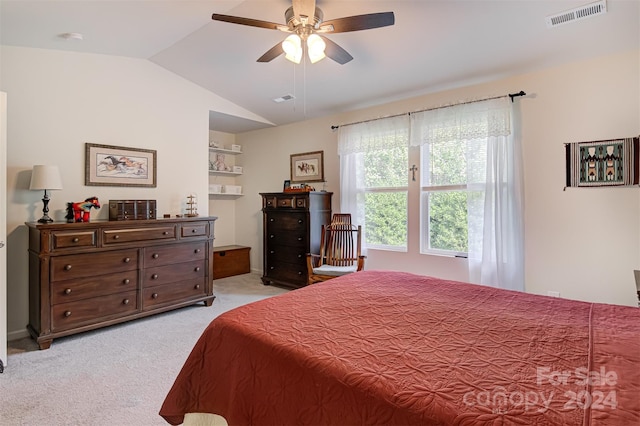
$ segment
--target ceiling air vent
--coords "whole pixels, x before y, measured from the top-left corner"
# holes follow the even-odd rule
[[[546,23],[549,28],[573,22],[591,17],[597,15],[603,14],[607,12],[606,4],[606,0],[602,0],[559,13],[554,15],[548,16],[545,19]]]
[[[279,103],[295,99],[294,95],[288,94],[281,97],[273,99],[274,102]]]

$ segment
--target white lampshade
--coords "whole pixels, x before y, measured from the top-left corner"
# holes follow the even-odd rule
[[[311,63],[315,63],[322,59],[326,57],[325,52],[326,44],[324,40],[320,36],[316,34],[312,34],[307,38],[308,55]]]
[[[63,188],[58,166],[46,165],[34,165],[33,168],[29,190],[59,190]]]
[[[299,64],[301,60],[302,56],[302,50],[301,41],[300,37],[296,34],[290,34],[282,43],[282,47],[285,53],[285,58],[292,62]]]

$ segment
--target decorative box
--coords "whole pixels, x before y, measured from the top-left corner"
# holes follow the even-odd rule
[[[224,188],[224,193],[231,194],[236,194],[240,195],[242,192],[242,186],[234,185],[225,185]]]
[[[242,173],[243,171],[243,167],[241,166],[233,166],[232,171],[235,173]]]
[[[241,152],[241,145],[232,144],[231,146],[231,150],[237,152]]]
[[[209,193],[213,194],[217,194],[222,193],[222,185],[218,184],[209,184]]]
[[[136,220],[156,219],[157,214],[156,200],[109,200],[109,221]]]

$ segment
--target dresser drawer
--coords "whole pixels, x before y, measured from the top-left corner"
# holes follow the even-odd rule
[[[55,305],[52,308],[52,331],[56,332],[80,326],[99,322],[132,313],[138,310],[137,291],[129,291],[120,293],[107,295],[73,302]]]
[[[192,237],[202,237],[208,235],[208,225],[205,221],[201,223],[193,223],[185,224],[181,226],[181,238]]]
[[[64,281],[59,281],[51,283],[51,303],[54,304],[66,303],[83,299],[125,291],[133,291],[137,289],[138,285],[138,270],[132,270],[110,274]]]
[[[203,277],[205,276],[205,260],[199,260],[197,261],[193,261],[170,265],[148,268],[144,269],[144,274],[143,283],[144,287],[155,286],[174,282]]]
[[[88,248],[97,246],[97,237],[95,229],[88,231],[60,232],[52,232],[51,235],[53,243],[53,250],[69,248]]]
[[[291,231],[306,232],[308,219],[306,214],[298,212],[287,214],[283,214],[279,212],[273,212],[267,216],[267,229],[269,232],[284,231]]]
[[[144,268],[167,265],[189,261],[205,259],[206,249],[206,242],[196,242],[198,243],[181,244],[177,245],[175,244],[171,245],[148,247],[144,249]]]
[[[171,304],[181,300],[186,300],[206,295],[205,284],[205,279],[195,279],[146,288],[143,291],[143,310],[147,310],[159,307],[167,304]]]
[[[282,262],[275,264],[270,264],[265,272],[265,277],[271,279],[278,280],[300,285],[306,285],[307,281],[307,273],[306,262],[304,265],[300,264],[299,265]]]
[[[293,247],[306,249],[307,245],[307,237],[305,233],[299,232],[268,232],[267,237],[269,246],[273,244]]]
[[[265,196],[263,200],[263,208],[271,209],[271,208],[275,209],[279,208],[284,209],[292,209],[296,208],[305,209],[308,207],[308,197],[301,195],[283,194],[281,195]]]
[[[304,247],[293,247],[274,244],[270,244],[268,248],[266,249],[267,261],[270,265],[282,262],[291,263],[297,265],[305,265],[306,269],[306,256],[307,252]]]
[[[176,225],[165,225],[167,226],[162,226],[143,228],[136,228],[126,229],[128,228],[109,230],[103,230],[103,243],[105,246],[118,244],[143,241],[169,239],[176,239]]]
[[[97,253],[70,255],[55,257],[51,257],[50,278],[51,281],[60,281],[85,277],[91,277],[114,272],[133,270],[138,269],[138,253],[137,249],[130,249],[126,250],[109,251]]]

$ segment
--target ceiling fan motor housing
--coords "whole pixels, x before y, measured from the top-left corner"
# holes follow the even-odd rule
[[[323,21],[323,13],[321,9],[317,7],[315,9],[314,17],[307,17],[307,22],[305,23],[296,20],[296,17],[292,6],[285,11],[285,21],[291,30],[295,30],[298,26],[302,24],[311,26],[316,30]]]

